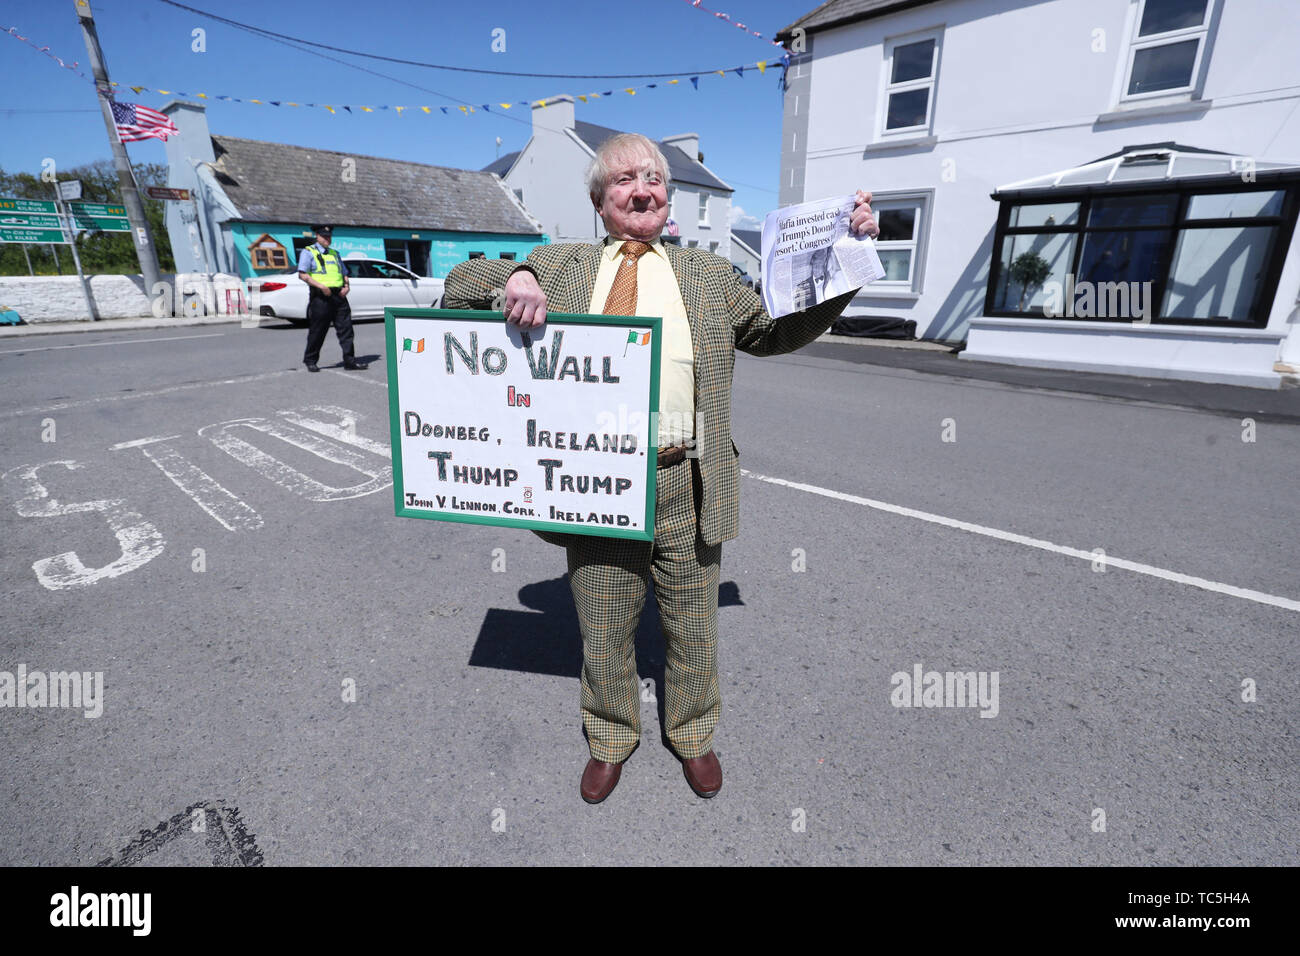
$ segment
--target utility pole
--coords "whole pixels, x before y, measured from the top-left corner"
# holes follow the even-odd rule
[[[90,5],[88,0],[73,0],[88,52],[100,105],[108,133],[121,193],[142,273],[146,295],[152,298],[155,287],[161,280],[155,249],[124,144],[118,134],[111,107],[112,92]]]

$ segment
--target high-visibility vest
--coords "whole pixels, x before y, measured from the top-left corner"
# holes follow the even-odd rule
[[[328,288],[341,288],[346,282],[338,252],[330,248],[323,256],[318,247],[314,245],[308,247],[316,262],[316,269],[310,274]]]

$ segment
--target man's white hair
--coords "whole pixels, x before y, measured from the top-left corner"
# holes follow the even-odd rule
[[[631,133],[619,133],[601,143],[587,169],[585,178],[589,195],[595,205],[601,203],[615,161],[631,157],[643,158],[652,164],[667,188],[671,178],[666,158],[654,142],[641,134]]]

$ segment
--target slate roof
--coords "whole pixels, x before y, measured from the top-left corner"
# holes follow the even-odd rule
[[[211,164],[217,179],[244,221],[369,227],[540,235],[542,226],[524,211],[509,189],[491,172],[465,170],[225,136],[211,136],[216,162]],[[355,160],[355,182],[342,182],[343,159]]]
[[[938,0],[829,0],[777,33],[776,38],[783,42],[789,40],[794,28],[802,28],[809,32],[885,15],[912,7],[922,6]]]
[[[754,230],[738,229],[732,228],[731,233],[738,238],[748,246],[756,253],[761,253],[761,230]]]
[[[484,167],[482,171],[493,173],[504,178],[522,151],[515,151],[502,156],[490,164]]]

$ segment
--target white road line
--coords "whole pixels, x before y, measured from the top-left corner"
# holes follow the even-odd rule
[[[22,352],[31,352],[92,347],[133,345],[147,342],[180,341],[222,336],[226,333],[212,333],[207,334],[173,337],[166,337],[108,342],[101,342],[71,345],[25,348],[0,350],[0,354],[6,354]]]
[[[380,381],[373,378],[368,378],[355,372],[349,372],[337,369],[323,369],[326,371],[356,381],[378,386],[388,389],[387,380]]]
[[[285,375],[299,373],[299,369],[289,369],[279,371],[242,376],[229,379],[181,384],[152,390],[103,396],[87,399],[69,401],[0,412],[0,419],[19,417],[27,415],[111,402],[158,396],[188,390],[225,385],[246,383]]]
[[[758,474],[742,469],[741,474],[761,481],[936,524],[1091,562],[1100,559],[1093,553],[1014,533],[811,485]],[[1300,601],[1243,588],[1106,555],[1103,560],[1107,568],[1115,567],[1215,592],[1293,611],[1300,611]]]

